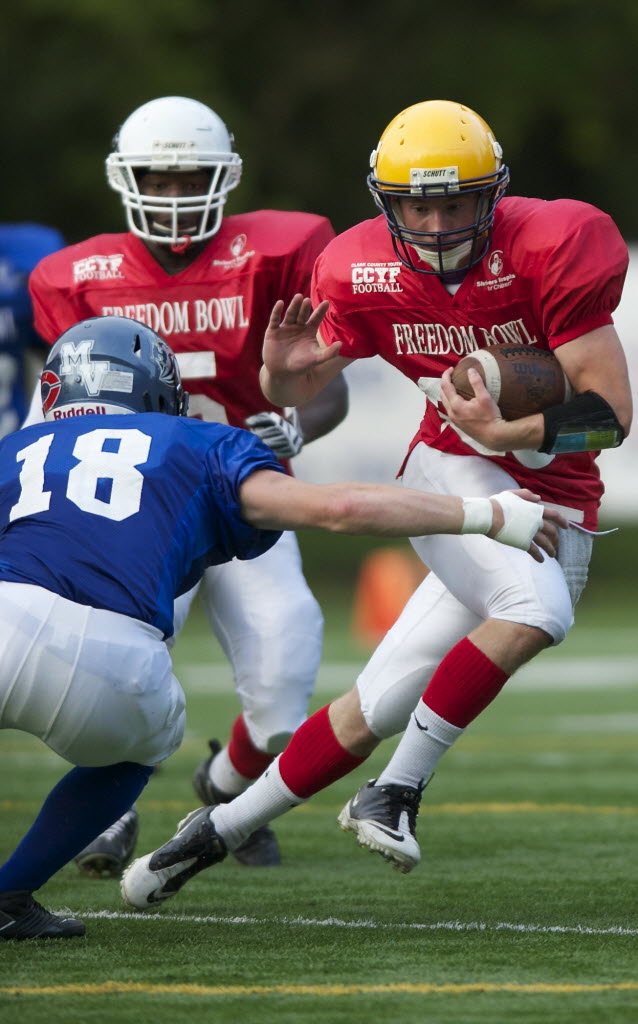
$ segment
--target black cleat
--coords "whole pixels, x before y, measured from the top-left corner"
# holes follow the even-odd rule
[[[424,786],[416,788],[390,784],[375,786],[376,780],[370,780],[348,802],[336,819],[343,830],[355,833],[359,844],[379,853],[399,871],[406,874],[420,862],[420,849],[416,837],[416,819]]]
[[[156,851],[134,861],[124,873],[120,886],[124,902],[138,909],[145,909],[163,902],[176,894],[185,883],[205,868],[223,860],[227,854],[225,844],[210,821],[211,806],[192,811],[179,825],[175,836]]]
[[[232,856],[241,864],[252,867],[265,867],[280,866],[281,856],[276,835],[269,826],[262,826],[249,835],[247,839],[232,852]],[[205,807],[233,801],[234,796],[220,790],[212,783],[209,773],[210,765],[221,749],[221,745],[215,738],[209,741],[211,755],[202,762],[195,772],[192,781],[195,792]]]
[[[82,875],[95,878],[119,878],[124,868],[133,855],[139,831],[139,820],[136,810],[132,808],[102,833],[78,854],[74,859]]]
[[[0,940],[55,939],[66,939],[84,936],[86,927],[82,921],[71,918],[64,918],[51,913],[35,900],[30,890],[19,890],[0,893]]]

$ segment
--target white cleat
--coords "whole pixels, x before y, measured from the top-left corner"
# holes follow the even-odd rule
[[[191,812],[180,824],[174,837],[156,851],[134,861],[127,869],[121,879],[120,888],[124,902],[135,909],[144,910],[162,903],[177,893],[188,880],[205,868],[224,859],[227,852],[224,842],[216,832],[210,820],[211,806]]]
[[[423,787],[417,788],[394,785],[375,786],[376,780],[370,780],[347,802],[337,819],[342,830],[352,832],[356,835],[359,845],[379,853],[398,870],[403,873],[409,873],[420,861],[421,857],[419,844],[416,839],[416,821]]]

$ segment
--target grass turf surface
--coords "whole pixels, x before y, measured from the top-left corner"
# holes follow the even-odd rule
[[[38,894],[50,909],[69,908],[87,921],[87,939],[58,943],[0,944],[0,1019],[35,1024],[57,1022],[264,1022],[420,1021],[437,1022],[634,1022],[638,1017],[636,840],[638,836],[638,810],[635,802],[637,701],[635,686],[627,685],[626,669],[636,650],[631,610],[587,608],[564,646],[540,659],[540,685],[512,682],[449,754],[428,791],[418,824],[424,862],[410,876],[400,876],[337,829],[335,815],[357,786],[378,771],[392,749],[387,742],[364,767],[276,823],[285,862],[279,870],[244,869],[230,859],[200,875],[159,912],[145,917],[125,911],[115,882],[82,880],[70,865]],[[140,854],[164,842],[181,816],[195,805],[189,779],[210,734],[225,737],[238,705],[230,694],[207,695],[201,681],[202,664],[211,656],[211,640],[196,613],[176,649],[177,673],[198,682],[189,688],[189,724],[183,747],[150,783],[140,801]],[[66,771],[61,762],[37,741],[12,731],[0,735],[0,760],[5,778],[1,852],[7,854],[29,825],[49,787]],[[344,629],[344,611],[334,607],[328,617],[327,662],[363,662]],[[585,683],[595,658],[607,665],[603,691]],[[552,678],[569,680],[569,686],[551,689]],[[329,700],[329,691],[316,695],[314,708]],[[219,655],[214,676],[228,674]],[[322,686],[329,688],[332,672],[325,667]]]

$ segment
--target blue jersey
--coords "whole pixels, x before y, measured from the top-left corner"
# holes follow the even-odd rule
[[[256,529],[241,519],[238,494],[240,484],[250,473],[264,468],[285,472],[269,448],[247,430],[155,413],[127,415],[87,415],[34,425],[10,434],[0,442],[0,580],[35,584],[77,603],[118,612],[154,625],[169,637],[173,632],[173,599],[194,585],[208,566],[237,558],[252,559],[269,549],[280,538],[280,531]]]
[[[24,357],[27,349],[41,343],[33,327],[31,302],[27,284],[29,274],[43,257],[63,247],[65,242],[58,230],[37,224],[0,224],[0,437],[18,428],[26,413],[29,396],[25,396]]]

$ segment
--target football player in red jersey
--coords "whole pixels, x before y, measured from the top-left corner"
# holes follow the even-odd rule
[[[230,850],[255,825],[268,821],[353,769],[383,739],[405,730],[396,752],[378,779],[365,784],[340,812],[340,825],[405,872],[421,859],[414,827],[422,793],[441,757],[494,698],[514,671],[550,645],[560,643],[573,623],[573,609],[585,585],[602,486],[595,461],[597,450],[619,445],[631,426],[632,406],[625,357],[612,320],[627,269],[627,248],[612,220],[592,205],[565,199],[554,201],[504,196],[509,176],[499,145],[486,121],[463,104],[435,100],[412,105],[391,121],[372,155],[368,184],[382,216],[358,224],[331,242],[314,265],[312,301],[301,297],[285,311],[277,304],[265,340],[262,385],[267,398],[282,405],[306,402],[355,359],[380,355],[412,380],[428,397],[424,416],[410,444],[401,474],[407,487],[450,494],[461,489],[481,497],[504,487],[527,486],[561,511],[570,525],[560,531],[558,558],[539,564],[477,537],[413,538],[412,545],[431,571],[361,673],[353,690],[307,720],[265,775],[233,802],[210,811],[208,820]],[[476,373],[472,401],[458,397],[450,380],[453,365],[469,352],[509,341],[553,350],[571,382],[575,397],[542,413],[506,422]],[[180,863],[192,845],[188,827],[151,858],[163,885],[179,887]],[[142,892],[149,871],[146,857],[136,871]],[[123,893],[130,898],[136,875],[133,871]]]
[[[285,410],[265,400],[258,382],[263,336],[275,300],[309,290],[313,261],[335,234],[328,220],[312,214],[266,210],[223,217],[227,194],[240,183],[241,161],[226,126],[214,111],[193,99],[164,96],[136,109],[121,126],[106,164],[108,183],[123,199],[129,231],[100,235],[66,248],[38,265],[30,280],[37,332],[50,344],[75,321],[92,316],[119,315],[142,321],[166,339],[175,352],[190,400],[189,415],[251,429],[286,463],[306,443],[333,429],[347,413],[347,387],[340,375],[328,393],[301,410]],[[304,719],[320,661],[323,623],[321,611],[305,580],[295,534],[287,531],[275,547],[250,565],[237,561],[208,569],[200,589],[212,629],[230,661],[242,707],[226,746],[211,740],[211,752],[195,773],[194,786],[204,804],[230,799],[258,777]],[[117,875],[132,852],[137,830],[137,815],[133,810],[78,858],[81,871]],[[265,866],[279,863],[278,842],[270,829],[260,829],[236,855],[245,864]],[[177,600],[176,636],[190,606],[193,593]]]

